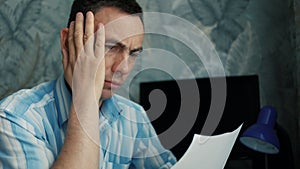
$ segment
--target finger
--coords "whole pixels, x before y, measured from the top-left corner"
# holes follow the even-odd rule
[[[94,54],[93,48],[94,40],[94,17],[93,13],[89,11],[89,12],[86,13],[85,31],[84,40],[83,38],[84,42],[84,49],[88,56],[93,56]]]
[[[67,69],[68,61],[67,57],[68,57],[66,53],[65,55],[66,51],[62,51],[62,53],[63,59],[62,57],[63,70],[66,71]]]
[[[78,13],[77,13],[76,17],[74,33],[74,38],[76,57],[78,57],[82,51],[83,49],[83,30],[84,18],[82,13],[80,12]]]
[[[74,37],[73,39],[74,31],[74,23],[75,25],[74,21],[72,22],[71,22],[68,35],[68,47],[69,51],[68,60],[69,60],[68,67],[69,65],[72,69],[73,70],[76,60],[76,56],[74,42]]]
[[[64,70],[64,74],[65,80],[70,84],[68,85],[72,86],[72,80],[73,74],[73,70],[72,70],[70,65],[69,64],[66,68],[65,72]]]
[[[68,42],[68,38],[69,28],[65,28],[61,30],[60,35],[61,50],[62,54],[62,62],[64,71],[65,71],[69,61],[68,60],[69,55]]]
[[[98,58],[103,59],[104,61],[104,56],[105,44],[104,46],[105,42],[105,29],[103,24],[101,22],[98,26],[98,29],[96,33],[95,48],[95,57]]]
[[[76,59],[74,43],[73,35],[74,33],[74,21],[72,21],[68,30],[68,54],[64,61],[65,62],[64,69],[64,75],[67,82],[72,86],[72,77],[74,66]]]

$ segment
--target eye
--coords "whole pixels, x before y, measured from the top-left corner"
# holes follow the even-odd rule
[[[134,52],[130,53],[130,56],[133,57],[139,57],[137,56],[141,53],[139,52]]]
[[[115,54],[119,52],[120,48],[118,45],[114,44],[105,44],[105,51],[110,54]]]
[[[117,47],[113,44],[105,44],[105,49],[109,50],[114,48]]]

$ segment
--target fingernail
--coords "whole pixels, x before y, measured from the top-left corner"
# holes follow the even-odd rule
[[[82,16],[82,14],[83,13],[79,12],[75,15],[78,17]]]
[[[89,11],[85,14],[91,16],[93,14],[92,11]]]
[[[99,23],[98,26],[99,29],[103,29],[104,27],[105,26],[101,23]]]
[[[90,19],[92,17],[92,13],[90,11],[86,13],[86,18]]]

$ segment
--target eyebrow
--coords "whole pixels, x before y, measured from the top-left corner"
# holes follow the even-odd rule
[[[105,43],[111,43],[117,45],[115,46],[119,46],[123,48],[127,48],[128,47],[124,44],[122,42],[111,39],[107,40],[106,39]],[[143,51],[143,48],[141,47],[137,47],[139,48],[135,48],[129,51],[129,53],[130,55],[136,52],[140,52],[139,53]]]

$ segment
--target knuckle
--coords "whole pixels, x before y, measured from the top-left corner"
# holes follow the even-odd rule
[[[98,47],[104,47],[104,41],[103,41],[99,39],[97,39],[95,43],[95,46]]]
[[[71,36],[69,36],[68,39],[68,41],[73,41],[73,37]]]
[[[89,32],[85,34],[88,38],[93,36],[93,33]]]
[[[77,38],[83,37],[82,36],[82,32],[78,30],[77,29],[74,33],[74,37]]]
[[[78,54],[76,55],[80,55],[80,54],[82,51],[83,50],[81,45],[77,43],[75,45],[76,51]]]
[[[99,47],[104,47],[103,43],[100,42],[96,42],[95,45],[96,47],[101,48]]]
[[[74,33],[73,32],[69,32],[68,37],[68,38],[72,38]]]
[[[87,42],[89,38],[89,36],[88,35],[84,35],[83,38],[84,42]]]

